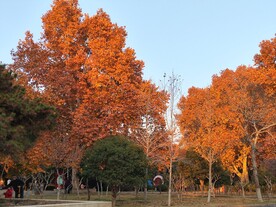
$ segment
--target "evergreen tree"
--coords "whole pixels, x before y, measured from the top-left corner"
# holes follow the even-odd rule
[[[47,129],[54,124],[55,114],[54,108],[45,104],[38,98],[34,99],[28,98],[25,93],[25,89],[21,86],[16,83],[16,75],[10,71],[6,69],[6,65],[2,64],[0,66],[0,143],[1,141],[0,150],[0,155],[3,159],[4,156],[11,155],[15,161],[19,159],[20,155],[31,145],[38,135],[41,130]]]

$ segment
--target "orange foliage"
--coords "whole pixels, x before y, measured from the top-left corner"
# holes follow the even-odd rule
[[[233,123],[241,133],[239,139],[235,144],[234,149],[238,150],[233,155],[232,151],[228,151],[228,160],[226,160],[227,156],[224,156],[223,163],[232,162],[228,167],[234,167],[235,172],[241,179],[242,186],[244,186],[248,183],[247,164],[247,159],[250,153],[252,162],[253,174],[258,200],[262,202],[262,198],[258,176],[258,168],[256,152],[261,152],[260,147],[269,146],[262,143],[266,143],[273,138],[276,126],[276,97],[273,87],[276,83],[271,82],[271,78],[274,79],[276,70],[269,67],[267,68],[263,66],[258,69],[251,67],[239,66],[236,71],[232,71],[226,70],[222,72],[220,77],[216,76],[213,79],[212,86],[224,94],[232,113],[236,115],[236,119],[233,119]],[[269,147],[276,149],[275,148],[275,143]],[[271,72],[274,74],[272,77],[268,76]]]
[[[206,89],[194,88],[190,88],[189,93],[187,97],[182,97],[179,103],[179,108],[181,112],[178,117],[178,121],[183,137],[182,144],[187,147],[191,148],[209,162],[209,173],[208,180],[209,178],[208,202],[210,202],[211,196],[211,192],[213,188],[212,179],[213,181],[212,166],[231,145],[236,138],[235,134],[240,132],[238,130],[230,131],[237,127],[232,124],[230,111],[227,102],[221,101],[220,97],[223,96],[215,87],[205,88]]]
[[[266,67],[263,65],[257,69],[252,67],[240,66],[234,71],[228,70],[222,71],[221,75],[213,77],[212,84],[210,88],[201,89],[191,88],[188,96],[181,99],[179,105],[181,112],[179,119],[179,123],[187,145],[192,147],[204,158],[209,161],[209,175],[212,162],[220,158],[225,166],[232,172],[236,173],[240,177],[243,188],[249,182],[247,168],[247,160],[250,154],[251,156],[257,195],[259,200],[262,200],[258,178],[256,152],[257,151],[261,152],[260,147],[265,148],[267,153],[271,153],[275,158],[275,144],[274,139],[276,124],[276,94],[274,89],[275,81],[271,81],[275,76],[276,70],[271,65]],[[208,201],[210,201],[210,195],[208,192]],[[209,176],[209,186],[211,185]],[[267,143],[271,144],[270,147]]]
[[[165,129],[165,122],[164,117],[167,107],[168,99],[168,95],[164,91],[160,91],[151,81],[143,81],[140,92],[139,99],[141,103],[140,108],[140,122],[132,129],[131,136],[135,142],[139,144],[143,148],[146,155],[152,163],[160,164],[164,165],[163,161],[162,156],[168,149],[168,136]]]
[[[260,75],[257,79],[258,83],[263,85],[262,86],[265,88],[267,95],[274,96],[275,98],[276,90],[276,37],[275,37],[270,40],[266,40],[261,42],[260,45],[260,54],[256,54],[254,58],[255,62],[256,65],[261,72]]]
[[[270,78],[264,70],[261,70],[250,67],[241,66],[235,71],[226,70],[222,72],[220,77],[214,76],[212,85],[222,92],[227,99],[226,99],[231,110],[231,113],[234,114],[233,124],[235,124],[240,131],[240,140],[243,141],[242,139],[246,140],[253,145],[257,145],[258,142],[266,140],[265,137],[270,138],[273,131],[273,127],[268,127],[276,124],[276,111],[275,96],[271,95],[270,91],[266,90],[267,85],[265,83],[269,82]]]
[[[39,42],[34,42],[32,34],[27,31],[25,39],[20,41],[17,50],[13,54],[14,63],[12,67],[15,72],[19,72],[24,82],[41,93],[42,97],[57,108],[59,113],[56,130],[43,135],[33,150],[40,149],[46,153],[49,162],[54,165],[58,164],[56,158],[60,160],[59,164],[64,162],[63,157],[68,161],[75,156],[69,156],[70,153],[76,153],[75,147],[80,145],[80,149],[90,145],[96,140],[111,134],[128,134],[130,128],[137,125],[140,121],[140,86],[142,82],[142,74],[143,62],[136,59],[134,50],[130,48],[125,48],[126,31],[112,22],[106,13],[100,10],[93,16],[83,15],[76,0],[55,0],[51,9],[42,18],[44,32]],[[75,158],[71,162],[78,163],[79,158]],[[63,151],[64,145],[67,149]],[[42,152],[40,158],[44,157]]]
[[[201,89],[197,88],[190,88],[188,97],[182,97],[179,103],[179,107],[181,111],[181,113],[178,118],[178,122],[180,126],[181,131],[184,137],[183,138],[182,143],[188,147],[192,147],[197,152],[204,158],[209,161],[214,162],[218,157],[222,153],[223,153],[230,143],[231,140],[235,139],[235,133],[232,133],[229,129],[235,128],[231,121],[231,117],[229,113],[229,109],[225,103],[220,103],[219,100],[221,94],[212,88]]]
[[[254,58],[256,65],[260,71],[260,76],[256,80],[258,84],[262,85],[265,91],[267,96],[271,99],[270,103],[276,102],[276,47],[276,36],[269,40],[265,40],[260,43],[260,54],[256,54]],[[266,139],[260,143],[260,150],[265,159],[274,158],[275,160],[276,154],[275,148],[276,144],[276,138],[275,140],[276,132],[276,126],[270,128],[268,132],[270,136],[266,136]],[[270,107],[271,111],[270,112],[270,116],[273,117],[273,112],[275,115],[275,104]],[[274,121],[275,123],[275,118]]]

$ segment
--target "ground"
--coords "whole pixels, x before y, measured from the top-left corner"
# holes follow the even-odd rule
[[[172,198],[172,206],[175,207],[214,207],[257,207],[261,206],[272,207],[276,207],[276,196],[268,197],[267,195],[263,195],[264,201],[263,203],[258,202],[256,198],[255,194],[252,193],[247,195],[245,199],[240,196],[235,194],[229,195],[221,194],[211,198],[211,202],[207,204],[207,196],[205,192],[204,194],[186,193],[182,194],[182,196],[177,195],[177,193],[173,193]],[[144,196],[143,192],[139,192],[137,197],[134,192],[121,192],[117,200],[116,206],[123,207],[152,207],[167,206],[168,193],[164,192],[160,193],[156,192],[148,192],[148,197],[147,201],[144,200]],[[65,200],[87,200],[87,190],[82,190],[79,195],[75,194],[61,194],[60,199]],[[42,196],[36,195],[30,195],[29,199],[56,199],[56,192],[52,191],[47,191]],[[105,191],[101,196],[97,192],[93,192],[91,196],[91,200],[99,200],[110,201],[111,197],[110,192],[106,194]],[[11,206],[15,203],[13,201],[10,206]],[[6,206],[6,204],[3,205]]]

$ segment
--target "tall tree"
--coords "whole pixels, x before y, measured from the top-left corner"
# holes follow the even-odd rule
[[[66,140],[70,153],[74,153],[76,145],[82,149],[90,145],[96,140],[111,134],[128,134],[130,129],[139,119],[139,93],[142,76],[143,61],[136,60],[134,49],[125,47],[126,32],[124,28],[112,23],[109,17],[104,11],[99,10],[95,16],[83,15],[76,0],[54,0],[52,7],[42,18],[43,26],[43,32],[40,40],[35,42],[31,33],[27,31],[25,39],[20,41],[17,50],[13,54],[14,63],[12,67],[14,71],[18,71],[26,85],[30,85],[41,93],[48,102],[55,105],[59,113],[56,129],[46,136],[50,139]],[[79,157],[72,162],[78,163]],[[59,147],[54,149],[59,152]],[[67,156],[68,159],[75,156]]]
[[[169,101],[167,110],[165,116],[167,135],[168,133],[168,145],[167,143],[168,149],[166,154],[165,152],[163,156],[166,160],[167,159],[169,175],[168,198],[168,206],[171,206],[172,181],[173,171],[173,163],[177,157],[178,150],[178,146],[177,141],[179,141],[180,135],[179,128],[177,124],[176,117],[178,113],[177,105],[177,101],[178,101],[181,95],[181,77],[173,73],[168,78],[166,83],[166,74],[164,74],[164,86],[163,84],[164,90],[169,96]]]
[[[229,111],[225,103],[223,104],[218,102],[220,95],[214,88],[206,88],[202,89],[196,88],[190,88],[189,93],[187,97],[182,97],[179,103],[179,107],[181,111],[180,115],[178,117],[178,122],[183,135],[184,142],[186,145],[191,147],[205,159],[209,162],[209,185],[207,202],[211,202],[211,194],[213,190],[213,186],[212,179],[213,181],[212,168],[213,164],[220,158],[221,154],[225,152],[229,145],[231,140],[235,138],[234,133],[229,131],[228,128],[234,128],[229,118]]]
[[[259,201],[262,201],[262,197],[260,187],[258,176],[256,154],[258,150],[258,145],[263,141],[272,136],[271,130],[275,129],[276,123],[276,117],[275,95],[270,94],[271,90],[267,90],[266,83],[269,83],[270,78],[265,71],[250,67],[241,66],[235,71],[225,70],[220,77],[214,77],[212,84],[228,97],[228,103],[233,113],[236,113],[236,119],[235,124],[238,125],[242,133],[240,137],[246,145],[250,148],[253,168],[253,170],[257,196]],[[259,83],[261,79],[263,83]],[[223,82],[226,84],[221,84]]]
[[[141,115],[140,122],[138,126],[132,130],[131,136],[135,142],[143,148],[149,163],[154,164],[161,163],[160,157],[164,149],[167,149],[167,145],[168,141],[166,134],[164,115],[167,109],[168,95],[164,91],[160,91],[151,81],[143,81],[141,88],[140,96],[141,106]],[[146,168],[146,180],[144,188],[144,193],[145,201],[147,198],[147,186],[148,172],[148,168]]]

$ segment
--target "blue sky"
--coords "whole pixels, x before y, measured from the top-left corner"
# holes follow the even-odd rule
[[[182,91],[186,96],[188,88],[193,86],[200,87],[207,87],[211,82],[212,75],[217,74],[222,70],[227,68],[234,69],[239,65],[253,65],[253,55],[259,52],[259,43],[263,40],[273,38],[276,31],[276,0],[270,0],[149,0],[78,0],[83,12],[93,16],[100,7],[109,14],[112,21],[120,26],[125,26],[128,34],[127,41],[127,46],[135,49],[137,57],[145,62],[144,79],[151,79],[159,86],[164,73],[169,74],[173,72],[182,77]],[[41,28],[41,17],[50,7],[52,0],[0,0],[0,6],[1,10],[0,15],[1,34],[0,43],[0,60],[4,63],[12,63],[10,51],[16,48],[19,39],[24,39],[24,33],[29,29],[37,40],[40,36]]]

